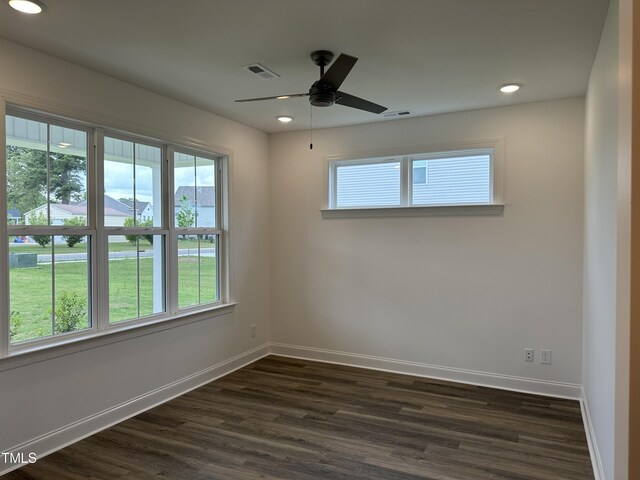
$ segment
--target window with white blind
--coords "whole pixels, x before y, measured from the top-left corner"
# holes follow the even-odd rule
[[[479,148],[470,148],[424,153],[367,158],[330,160],[328,164],[328,210],[387,209],[409,207],[451,207],[458,206],[495,205],[500,203],[496,174],[499,170],[496,158],[496,148],[492,146],[483,146]]]

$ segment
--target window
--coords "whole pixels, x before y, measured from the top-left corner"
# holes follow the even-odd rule
[[[6,126],[7,208],[13,210],[18,218],[8,227],[9,263],[9,341],[15,343],[56,336],[92,327],[92,304],[89,286],[91,282],[91,254],[95,233],[87,206],[88,148],[90,131],[46,120],[6,115]]]
[[[220,230],[216,227],[219,223],[217,192],[218,159],[205,157],[183,151],[176,151],[174,157],[174,217],[176,236],[178,247],[178,304],[180,308],[214,302],[219,298],[218,272],[219,272],[217,259]]]
[[[163,228],[162,187],[165,173],[162,168],[162,147],[116,137],[110,134],[104,136],[104,169],[103,180],[104,188],[103,205],[105,230],[108,236],[109,319],[112,323],[165,312],[165,247],[167,230]],[[152,211],[152,217],[145,219],[143,213],[147,210]]]
[[[335,165],[335,208],[375,206],[399,206],[401,202],[401,163],[395,159],[382,159],[380,160],[339,164]]]
[[[485,147],[470,149],[353,160],[329,160],[329,210],[406,207],[493,205],[500,199],[497,193],[495,147]]]
[[[224,155],[190,150],[165,142],[146,139],[16,109],[8,108],[6,118],[6,196],[0,204],[7,217],[5,241],[8,245],[8,261],[2,264],[4,278],[8,279],[8,308],[0,314],[0,323],[8,323],[8,338],[0,339],[7,353],[37,344],[55,344],[60,336],[84,338],[102,331],[116,330],[126,325],[170,319],[185,313],[200,311],[222,303],[220,267],[225,230],[222,220],[222,175],[227,159]]]
[[[412,164],[412,183],[414,186],[419,185],[428,185],[428,162],[425,160],[414,160]]]

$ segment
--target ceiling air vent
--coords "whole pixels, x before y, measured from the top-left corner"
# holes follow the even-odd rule
[[[409,110],[401,110],[397,111],[387,112],[382,115],[385,117],[402,117],[411,115],[413,112]]]
[[[242,67],[251,73],[260,77],[264,79],[270,79],[279,77],[279,75],[274,72],[266,67],[258,63]]]

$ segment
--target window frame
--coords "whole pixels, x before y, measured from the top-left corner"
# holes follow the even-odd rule
[[[176,153],[194,156],[195,158],[199,157],[214,161],[215,173],[214,189],[215,201],[214,211],[215,217],[215,227],[176,227],[175,222],[175,190],[176,186],[174,181],[175,163],[171,163],[171,184],[173,188],[169,195],[170,212],[169,219],[172,233],[171,240],[176,245],[171,247],[171,251],[176,255],[175,262],[176,272],[174,278],[176,288],[171,290],[176,292],[175,305],[176,313],[193,311],[208,305],[215,305],[223,302],[223,293],[221,289],[221,276],[222,271],[220,257],[221,251],[219,245],[223,240],[223,216],[222,207],[223,197],[222,193],[223,177],[222,155],[186,147],[175,146],[172,151],[172,157]],[[216,235],[216,292],[218,300],[204,304],[200,303],[180,308],[178,294],[178,238],[180,234],[203,235]]]
[[[164,320],[170,318],[168,287],[169,289],[168,275],[169,247],[168,240],[170,229],[167,219],[167,209],[169,192],[168,173],[169,164],[168,145],[162,142],[106,129],[99,129],[98,144],[101,148],[101,154],[97,157],[103,160],[97,162],[100,187],[99,191],[104,191],[104,171],[105,155],[104,150],[105,138],[109,138],[134,143],[133,166],[134,173],[133,182],[133,193],[135,201],[135,144],[142,144],[160,148],[161,156],[161,206],[162,210],[160,227],[149,227],[133,226],[127,227],[105,226],[104,221],[104,195],[97,195],[96,202],[98,209],[98,222],[101,227],[101,257],[105,281],[102,292],[100,310],[101,310],[100,321],[104,329],[111,329],[123,324],[135,325],[137,323],[144,323],[150,320]],[[165,236],[163,261],[165,280],[163,285],[164,311],[148,315],[143,315],[114,322],[110,320],[109,301],[109,252],[108,239],[110,235],[145,235],[145,234]],[[135,202],[133,216],[136,219]]]
[[[47,358],[54,358],[59,355],[139,336],[227,313],[237,303],[232,300],[230,260],[231,256],[230,199],[230,180],[233,151],[220,146],[196,141],[190,137],[147,129],[124,122],[119,123],[112,118],[30,98],[0,90],[0,116],[12,115],[89,132],[87,139],[87,186],[88,198],[87,227],[46,226],[54,235],[73,233],[92,236],[91,255],[88,262],[91,273],[89,284],[91,304],[91,328],[12,344],[9,338],[9,252],[8,237],[19,231],[0,221],[0,234],[4,239],[0,244],[0,279],[7,287],[0,290],[0,371]],[[105,131],[110,136],[134,142],[162,147],[163,189],[163,227],[133,227],[136,235],[151,232],[165,235],[164,263],[165,267],[165,312],[110,324],[108,317],[108,237],[104,222],[104,197],[96,193],[104,191],[104,141]],[[177,291],[172,291],[172,284],[177,284],[177,253],[172,251],[173,199],[170,193],[173,180],[173,148],[196,152],[201,156],[216,159],[216,187],[218,242],[216,246],[217,291],[218,301],[177,310]],[[6,119],[0,131],[0,176],[6,177]],[[0,187],[0,212],[7,215],[6,186],[6,181]],[[117,229],[111,231],[124,232],[120,227],[106,227]]]
[[[504,139],[489,139],[484,140],[393,149],[329,156],[325,157],[323,163],[324,203],[320,210],[324,218],[338,218],[384,216],[478,215],[497,215],[502,214],[504,206],[503,186],[504,168]],[[413,204],[413,175],[412,162],[417,161],[487,153],[491,154],[491,187],[492,201],[488,203],[469,203],[428,205],[420,204]],[[379,158],[401,163],[401,206],[369,206],[337,207],[336,170],[338,166],[378,163]]]
[[[363,208],[394,208],[401,207],[403,202],[403,190],[402,186],[404,174],[403,170],[404,166],[401,158],[393,156],[382,156],[382,157],[348,160],[337,160],[330,162],[329,182],[329,187],[330,197],[329,204],[334,209]],[[361,207],[337,207],[337,171],[339,167],[344,166],[373,165],[383,164],[388,163],[398,163],[400,167],[400,202],[398,206],[393,205],[385,206],[386,205]]]
[[[6,350],[7,354],[27,348],[35,342],[42,345],[49,345],[58,343],[62,339],[71,339],[97,332],[98,328],[97,316],[98,296],[92,287],[97,284],[97,271],[95,257],[97,238],[95,210],[95,203],[88,193],[91,188],[95,188],[96,164],[95,152],[92,146],[95,139],[95,131],[86,125],[44,114],[7,106],[4,113],[5,122],[8,115],[47,124],[47,131],[51,125],[82,131],[87,135],[87,176],[86,180],[87,200],[87,220],[85,226],[44,225],[33,226],[29,225],[5,225],[6,229],[2,242],[6,244],[6,253],[2,252],[8,258],[9,253],[8,240],[9,236],[28,235],[49,235],[53,236],[72,235],[82,235],[88,238],[87,258],[88,278],[88,309],[90,326],[85,329],[63,333],[12,343],[9,335],[10,289],[10,276],[8,264],[6,270],[6,275],[1,275],[5,280],[6,287],[2,293],[6,295],[6,315],[6,339],[4,333],[1,341]],[[2,160],[2,174],[6,180],[6,130],[3,135]],[[1,199],[2,211],[6,213],[7,204],[5,190]],[[50,222],[50,206],[48,206],[47,218]],[[55,276],[55,262],[52,267],[52,276]],[[47,205],[51,204],[49,194],[47,194]],[[56,248],[52,246],[52,254]],[[50,143],[48,134],[47,144]],[[3,322],[0,316],[0,323],[5,323]],[[53,302],[52,308],[56,307]]]

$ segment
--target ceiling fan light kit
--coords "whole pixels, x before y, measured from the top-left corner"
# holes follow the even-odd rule
[[[358,59],[350,55],[340,54],[325,73],[325,67],[331,63],[334,57],[334,53],[327,50],[318,50],[312,52],[310,56],[313,63],[320,67],[320,79],[313,83],[307,93],[303,93],[235,100],[238,102],[247,102],[300,97],[309,97],[310,105],[318,107],[327,107],[337,104],[377,114],[384,112],[387,108],[369,101],[338,90]]]

